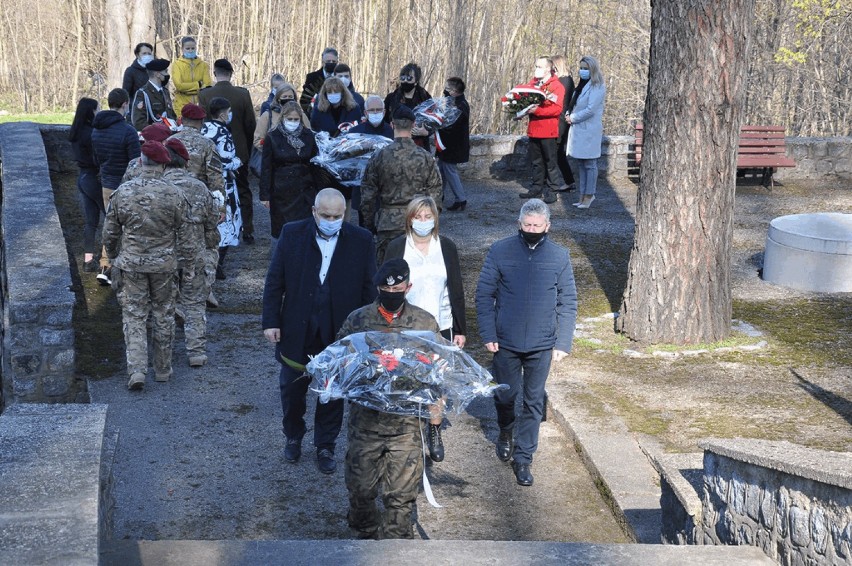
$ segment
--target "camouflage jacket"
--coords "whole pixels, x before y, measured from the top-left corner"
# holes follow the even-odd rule
[[[194,177],[204,183],[211,192],[218,193],[219,197],[214,193],[215,200],[224,211],[225,193],[224,180],[221,161],[215,145],[212,141],[201,134],[200,130],[184,125],[183,129],[172,136],[182,142],[191,156],[186,169]]]
[[[115,266],[122,270],[146,273],[164,273],[173,271],[177,268],[176,245],[178,231],[184,221],[188,204],[183,192],[174,185],[160,178],[148,178],[143,170],[143,175],[120,185],[111,196],[104,224],[102,239],[107,255]]]
[[[407,302],[398,318],[394,319],[389,323],[378,311],[379,302],[377,301],[353,311],[346,319],[337,335],[337,340],[352,333],[369,331],[398,332],[404,330],[424,330],[436,332],[440,331],[437,323],[432,315],[426,311]],[[385,413],[352,403],[350,409],[349,426],[374,432],[383,435],[399,435],[418,430],[420,423],[420,418]]]
[[[193,263],[199,253],[205,249],[217,249],[220,237],[218,229],[219,209],[213,196],[206,186],[185,169],[181,168],[167,168],[162,178],[173,184],[183,192],[187,202],[186,214],[182,225],[178,231],[177,250],[178,261],[181,266]]]
[[[137,131],[140,131],[148,125],[161,120],[164,113],[171,121],[177,122],[176,115],[173,109],[170,95],[167,88],[163,88],[159,90],[149,81],[136,92],[130,106],[131,112],[131,120],[132,124]]]
[[[430,154],[417,146],[410,138],[396,138],[393,143],[377,152],[370,160],[366,166],[361,184],[361,210],[366,228],[372,231],[405,231],[405,209],[412,198],[418,195],[432,196],[440,208],[442,197],[442,181],[437,164]],[[376,211],[376,197],[378,197],[378,218],[374,218]]]
[[[162,178],[162,168],[158,167],[145,167],[142,163],[141,157],[137,157],[129,162],[121,181],[123,183],[137,178],[156,179]]]

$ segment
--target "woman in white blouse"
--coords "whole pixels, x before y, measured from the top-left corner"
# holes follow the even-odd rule
[[[459,260],[456,245],[448,238],[439,235],[439,217],[436,203],[430,196],[417,196],[409,203],[406,213],[406,234],[390,242],[385,255],[385,260],[400,257],[406,260],[410,269],[411,289],[406,297],[407,301],[427,311],[435,317],[443,336],[461,348],[465,346],[466,336],[465,299]],[[430,420],[428,440],[431,460],[438,462],[444,459],[444,450],[441,436],[442,408],[437,407]]]

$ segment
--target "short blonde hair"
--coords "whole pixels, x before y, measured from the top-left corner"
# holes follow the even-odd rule
[[[414,218],[422,209],[427,208],[431,211],[435,222],[432,232],[432,237],[437,239],[439,232],[439,213],[437,205],[433,197],[420,195],[413,198],[409,203],[406,210],[406,214],[405,231],[407,236],[411,236],[413,231],[412,228],[412,222]]]

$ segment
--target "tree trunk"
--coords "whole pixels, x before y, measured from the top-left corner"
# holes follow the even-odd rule
[[[106,0],[105,9],[106,20],[107,78],[109,90],[121,87],[125,68],[132,63],[133,55],[133,49],[137,43],[144,42],[155,44],[153,0]]]
[[[714,342],[729,336],[731,316],[730,268],[738,138],[745,92],[750,29],[754,6],[753,0],[653,0],[649,80],[644,115],[644,144],[637,204],[635,238],[628,268],[628,279],[617,327],[633,339],[644,342],[688,344]]]

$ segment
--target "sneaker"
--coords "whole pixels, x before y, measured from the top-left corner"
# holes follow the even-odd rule
[[[110,286],[112,282],[111,277],[111,268],[105,266],[100,268],[100,271],[96,277],[98,283],[102,286]]]
[[[129,390],[134,391],[142,390],[144,386],[146,378],[144,374],[140,372],[136,372],[131,375],[129,380],[127,386]]]
[[[430,423],[428,426],[428,434],[427,439],[430,459],[435,462],[441,462],[444,458],[445,454],[441,434],[441,425],[435,425]]]
[[[87,273],[94,273],[98,271],[98,262],[94,259],[84,262],[83,267],[83,271]]]
[[[316,457],[318,469],[321,473],[329,475],[334,473],[336,469],[336,462],[332,451],[328,449],[319,449]]]
[[[189,356],[189,367],[203,367],[206,363],[208,359],[204,353],[199,355]]]

